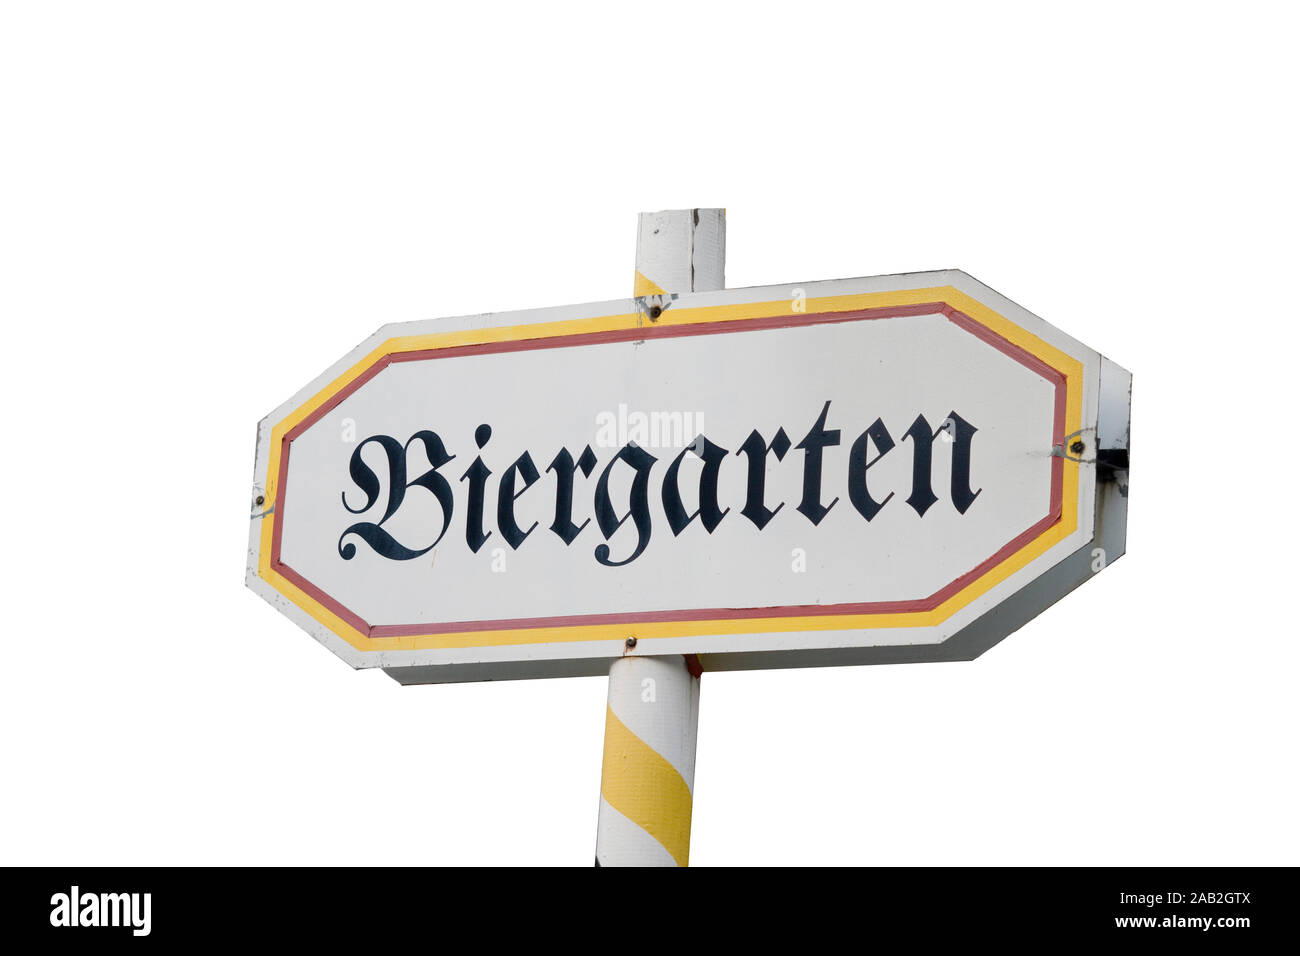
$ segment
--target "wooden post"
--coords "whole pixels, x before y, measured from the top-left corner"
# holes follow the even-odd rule
[[[635,633],[630,632],[625,656],[610,668],[596,854],[596,866],[686,866],[688,862],[701,673],[696,658],[638,656]],[[643,299],[641,311],[658,316],[651,308],[665,304],[653,298],[687,292],[720,290],[724,287],[725,214],[723,209],[690,209],[641,214],[639,218],[634,295]]]

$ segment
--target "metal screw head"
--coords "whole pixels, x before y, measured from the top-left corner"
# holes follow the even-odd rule
[[[1080,455],[1084,452],[1086,447],[1084,442],[1081,440],[1075,440],[1070,447],[1071,452],[1076,455]]]
[[[630,648],[634,648],[637,644],[637,637],[628,637],[625,642],[625,646],[630,649]]]
[[[255,498],[255,504],[258,506],[262,506],[265,500],[264,496],[260,495]]]
[[[653,305],[648,312],[649,318],[653,321],[657,320],[661,316],[663,309],[658,305]]]

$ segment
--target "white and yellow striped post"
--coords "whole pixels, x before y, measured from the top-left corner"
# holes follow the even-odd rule
[[[624,658],[614,662],[610,669],[596,854],[596,866],[686,866],[688,862],[698,719],[700,670],[696,658],[637,656],[635,634],[630,634]],[[670,304],[673,293],[720,290],[724,287],[725,217],[723,209],[689,209],[640,214],[639,220],[634,295],[645,300],[642,310],[652,321]]]
[[[615,661],[610,670],[596,854],[597,866],[684,866],[688,864],[700,682],[682,657],[628,657]]]

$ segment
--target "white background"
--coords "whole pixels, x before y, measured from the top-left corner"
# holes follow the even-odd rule
[[[704,675],[692,855],[693,864],[1297,864],[1295,547],[1297,243],[1295,11],[1280,4],[899,5],[752,4],[716,11],[697,1],[637,6],[315,4],[10,4],[0,19],[0,304],[3,321],[5,652],[0,679],[0,862],[44,864],[385,863],[592,863],[605,695],[604,679],[402,688],[379,672],[354,673],[242,586],[255,422],[384,322],[621,297],[630,292],[638,210],[727,205],[729,286],[960,267],[1136,373],[1129,556],[974,663]]]
[[[769,330],[755,334],[688,336],[578,348],[535,350],[391,364],[294,440],[285,485],[281,558],[285,564],[373,626],[673,610],[923,600],[971,570],[1050,514],[1055,387],[1046,379],[939,314]],[[528,450],[542,475],[560,447],[579,457],[590,443],[598,460],[591,477],[573,476],[572,521],[594,522],[594,488],[624,440],[600,440],[598,414],[616,415],[619,404],[692,416],[692,430],[677,439],[632,438],[658,459],[651,471],[648,494],[651,531],[645,550],[633,560],[640,534],[629,519],[607,544],[619,569],[600,565],[592,552],[606,540],[595,523],[568,544],[548,529],[555,515],[555,477],[548,475],[526,494],[519,478],[512,511],[519,528],[537,527],[517,549],[509,549],[496,520],[501,477]],[[348,475],[351,456],[376,432],[406,442],[421,429],[435,429],[456,459],[440,467],[455,497],[449,529],[437,548],[411,561],[383,557],[347,527],[381,520],[390,500],[386,454],[374,444],[363,448],[363,458],[382,485],[373,508]],[[803,451],[767,456],[763,500],[780,511],[761,532],[741,512],[747,497],[748,461],[736,450],[754,429],[769,443],[783,427],[798,444],[818,420],[828,401],[826,428],[840,432],[839,445],[824,451],[819,500],[830,509],[817,526],[796,510],[803,494]],[[715,493],[726,516],[711,533],[698,519],[673,536],[661,501],[668,468],[700,432],[725,448]],[[919,413],[940,425],[954,409],[978,426],[971,444],[969,487],[979,490],[980,507],[959,513],[949,488],[955,444],[940,439],[931,446],[934,505],[921,517],[909,506],[915,446],[903,436]],[[880,502],[895,501],[868,523],[849,500],[848,463],[855,440],[877,419],[891,427],[901,453],[873,459],[868,489]],[[420,488],[404,497],[385,530],[411,549],[433,545],[446,519],[435,496]],[[468,484],[460,479],[477,455],[495,472],[484,493],[484,527],[495,529],[477,554],[466,543]],[[687,452],[676,480],[686,515],[699,510],[702,460]],[[618,515],[629,510],[634,469],[624,463],[610,472],[609,496]],[[431,467],[424,448],[415,441],[405,467],[412,480]],[[942,632],[894,631],[897,643],[941,640]],[[479,423],[492,423],[492,436],[480,452],[473,437]],[[535,655],[536,646],[518,645],[510,657]],[[339,556],[343,540],[357,549],[350,560]],[[802,571],[792,571],[797,550],[803,551]],[[889,641],[878,628],[866,643]],[[762,298],[783,299],[789,291],[780,288]],[[717,636],[693,648],[713,650]]]

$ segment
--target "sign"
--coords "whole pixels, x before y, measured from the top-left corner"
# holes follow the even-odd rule
[[[355,667],[380,667],[409,682],[600,674],[633,643],[641,654],[697,654],[705,669],[964,659],[977,655],[1123,552],[1127,485],[1128,373],[965,274],[949,271],[668,296],[387,326],[260,423],[248,568],[249,585]]]

